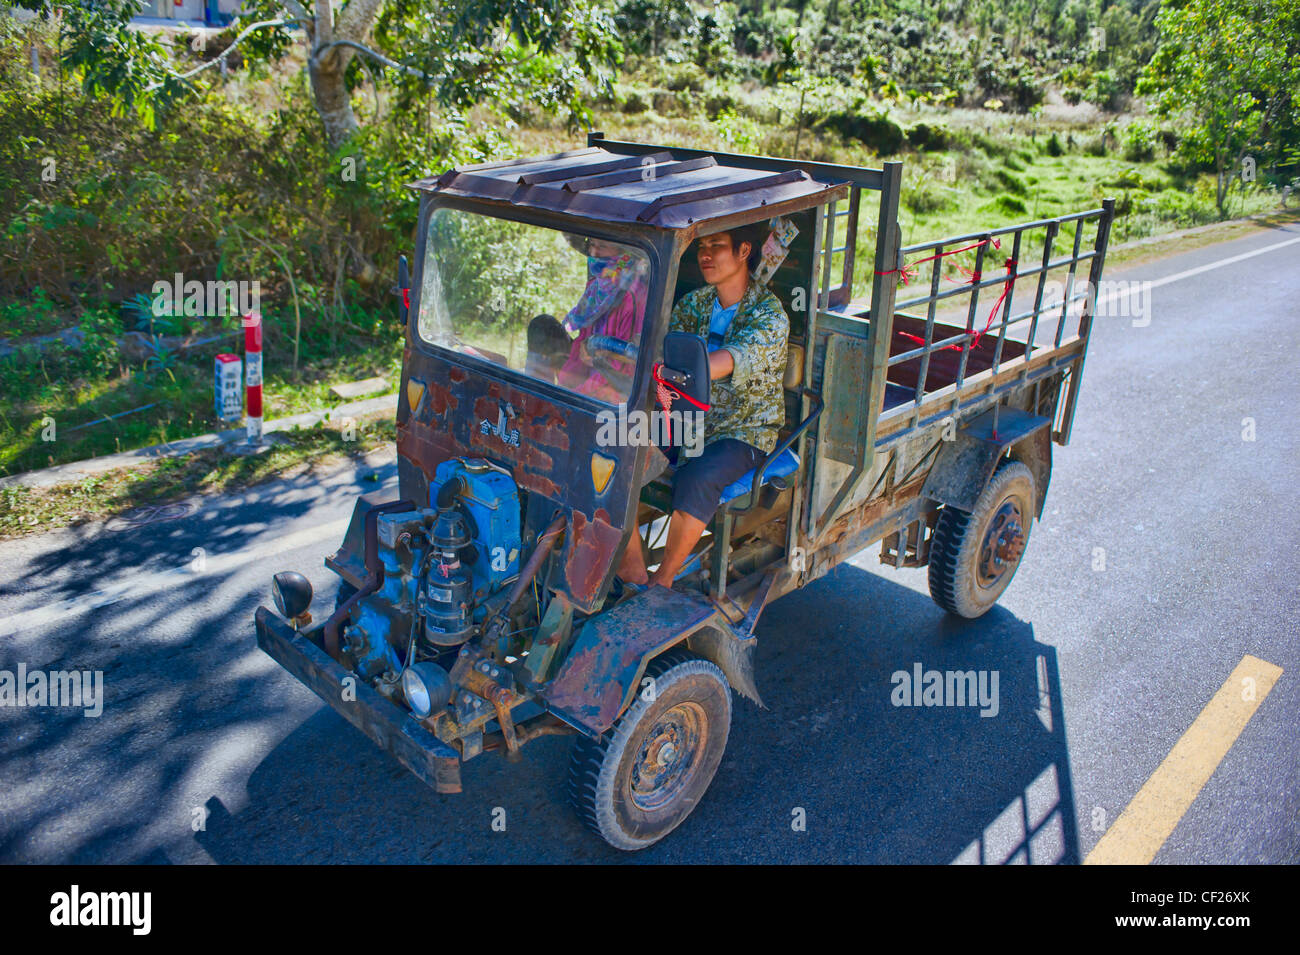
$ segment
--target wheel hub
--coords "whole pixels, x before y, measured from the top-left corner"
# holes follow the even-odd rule
[[[665,712],[644,737],[632,768],[630,783],[630,796],[633,803],[644,811],[652,811],[671,803],[690,781],[701,759],[707,734],[706,718],[703,709],[694,703],[682,703]]]
[[[1015,501],[1009,499],[1002,504],[992,518],[983,539],[977,570],[980,586],[989,587],[995,584],[1008,569],[1014,568],[1023,554],[1027,541],[1027,535],[1024,530],[1020,508]]]

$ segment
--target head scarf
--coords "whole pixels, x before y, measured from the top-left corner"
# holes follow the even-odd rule
[[[588,283],[581,298],[565,317],[563,325],[572,334],[592,325],[608,314],[644,273],[645,269],[644,257],[636,252],[630,251],[609,257],[588,257]]]

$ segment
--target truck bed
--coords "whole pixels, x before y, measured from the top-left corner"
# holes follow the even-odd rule
[[[913,399],[922,362],[921,356],[889,368],[884,405],[885,410]],[[931,392],[955,383],[957,379],[962,352],[957,348],[935,350],[930,356],[923,392]],[[894,320],[894,335],[889,347],[891,357],[916,348],[918,343],[906,335],[924,338],[926,321],[897,313]],[[971,377],[993,366],[997,342],[997,334],[985,334],[969,352],[965,376]],[[1008,337],[1003,342],[1001,360],[1005,362],[1025,354],[1025,345]],[[964,327],[935,322],[933,340],[941,340],[964,332]]]

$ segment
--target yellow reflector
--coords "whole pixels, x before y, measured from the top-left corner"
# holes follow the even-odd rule
[[[414,414],[418,408],[425,392],[425,387],[424,383],[412,378],[408,380],[406,388],[409,408],[411,413]]]
[[[591,460],[591,470],[594,488],[598,494],[604,492],[614,471],[616,461],[597,452],[593,452]]]

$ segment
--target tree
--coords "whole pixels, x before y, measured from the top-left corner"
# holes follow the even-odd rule
[[[387,75],[397,83],[434,91],[441,102],[456,107],[526,95],[548,106],[566,105],[580,114],[582,80],[610,81],[604,69],[620,61],[622,52],[610,14],[598,0],[253,0],[244,5],[235,40],[217,57],[184,72],[177,71],[175,53],[155,34],[129,28],[131,18],[140,12],[141,0],[18,0],[44,16],[61,13],[66,65],[81,70],[87,91],[109,93],[124,109],[168,106],[194,88],[195,76],[224,60],[237,47],[252,62],[274,61],[285,54],[299,29],[310,47],[307,66],[313,102],[331,147],[338,148],[360,128],[350,93],[363,75]]]
[[[1153,111],[1162,116],[1179,116],[1186,130],[1178,148],[1190,161],[1212,165],[1216,174],[1216,204],[1220,217],[1226,217],[1226,200],[1233,183],[1239,181],[1244,159],[1254,151],[1277,158],[1296,146],[1297,112],[1300,107],[1300,0],[1166,0],[1155,22],[1161,34],[1156,52],[1136,86],[1139,93],[1154,94]]]

